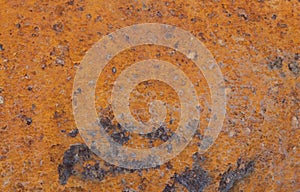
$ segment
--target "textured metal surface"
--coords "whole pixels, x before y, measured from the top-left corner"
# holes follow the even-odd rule
[[[0,191],[231,191],[299,191],[299,135],[300,107],[299,20],[300,5],[298,1],[171,1],[98,1],[94,0],[48,1],[0,1],[0,140]],[[165,126],[158,127],[155,132],[143,135],[133,134],[119,125],[115,118],[111,99],[114,83],[126,68],[137,62],[153,59],[171,63],[186,74],[193,85],[199,98],[200,110],[200,126],[186,148],[170,161],[157,167],[137,170],[122,168],[106,162],[93,153],[85,143],[75,122],[72,105],[73,88],[75,75],[87,51],[103,37],[124,27],[143,23],[158,23],[172,25],[189,32],[200,40],[212,54],[224,77],[226,98],[226,115],[222,130],[216,140],[204,154],[198,153],[204,133],[204,129],[208,126],[212,104],[210,90],[204,74],[192,61],[193,55],[185,55],[171,48],[154,45],[145,45],[129,48],[115,55],[104,68],[96,83],[95,98],[96,111],[107,134],[120,145],[135,148],[153,148],[165,143],[176,130],[180,117],[180,98],[172,87],[162,82],[155,80],[139,83],[130,94],[130,112],[135,119],[145,122],[151,119],[148,104],[157,99],[165,103],[166,117]]]

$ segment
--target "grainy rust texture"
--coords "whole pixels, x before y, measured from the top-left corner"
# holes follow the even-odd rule
[[[300,66],[299,62],[300,24],[300,4],[298,0],[284,1],[277,0],[241,1],[169,1],[128,1],[76,0],[57,1],[40,0],[34,1],[0,0],[0,8],[0,191],[198,191],[300,191],[299,155],[300,117]],[[199,129],[187,148],[172,160],[158,167],[139,170],[130,170],[114,166],[104,161],[91,152],[80,136],[74,120],[72,108],[72,87],[76,71],[87,50],[102,37],[118,29],[138,23],[160,23],[174,25],[190,32],[205,44],[216,60],[224,76],[226,88],[227,112],[222,131],[216,141],[206,153],[198,154],[197,149],[210,115],[210,95],[208,86],[203,75],[187,57],[172,49],[153,45],[137,46],[122,52],[112,59],[100,76],[97,83],[96,98],[97,111],[107,132],[120,144],[137,148],[143,146],[152,147],[164,143],[176,128],[179,113],[173,109],[181,107],[178,97],[170,86],[158,81],[149,81],[141,83],[133,91],[130,98],[130,111],[135,118],[146,122],[149,118],[148,102],[156,98],[169,104],[166,127],[161,127],[154,133],[141,136],[128,133],[120,127],[114,118],[109,101],[114,81],[125,68],[136,62],[151,58],[164,60],[174,64],[187,74],[197,90],[201,107],[200,125],[204,129]]]

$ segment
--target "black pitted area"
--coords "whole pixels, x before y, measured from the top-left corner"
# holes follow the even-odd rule
[[[140,136],[143,136],[145,138],[150,139],[150,143],[154,142],[154,140],[159,139],[164,142],[166,142],[172,135],[173,134],[174,134],[171,130],[164,126],[160,126],[158,129],[153,132],[143,135]]]
[[[230,167],[226,172],[222,174],[222,176],[221,180],[219,184],[219,191],[222,192],[228,192],[234,185],[236,183],[244,178],[254,171],[255,167],[254,166],[254,161],[246,162],[248,163],[243,163],[241,159],[238,159],[237,164],[237,168],[234,170]]]
[[[101,125],[114,141],[122,145],[127,144],[130,140],[133,133],[132,133],[128,131],[118,123],[113,122],[114,118],[112,110],[110,106],[107,107],[100,112],[101,115],[99,116]],[[165,142],[175,133],[170,129],[165,126],[160,126],[154,131],[150,133],[144,134],[139,134],[140,138],[145,139],[147,139],[150,146],[156,141],[159,140],[163,142]]]
[[[202,192],[207,185],[211,182],[211,178],[208,173],[208,172],[203,169],[199,164],[199,161],[194,159],[195,161],[192,167],[193,168],[186,167],[184,171],[183,172],[179,174],[175,173],[173,177],[172,176],[173,182],[172,184],[167,184],[164,189],[163,192],[175,192],[176,190],[176,184],[179,184],[183,186],[190,192]]]
[[[116,142],[117,142],[122,145],[125,144],[127,144],[130,139],[130,135],[128,131],[123,128],[120,124],[114,125],[111,121],[109,117],[102,117],[100,120],[100,122],[106,132],[110,134],[110,137]]]
[[[78,176],[83,179],[96,180],[100,181],[104,179],[108,175],[115,175],[119,173],[131,173],[135,171],[119,167],[106,163],[101,162],[95,159],[95,156],[89,148],[84,144],[75,144],[71,145],[69,149],[65,151],[62,164],[61,162],[58,167],[59,180],[60,184],[65,185],[71,176]],[[87,160],[94,162],[94,164],[85,164]]]
[[[62,185],[66,184],[68,179],[71,175],[73,175],[77,174],[75,170],[74,171],[74,167],[77,163],[81,162],[81,163],[91,158],[91,152],[86,145],[82,144],[75,144],[77,145],[73,145],[66,151],[65,151],[63,159],[63,163],[58,166],[59,180]]]

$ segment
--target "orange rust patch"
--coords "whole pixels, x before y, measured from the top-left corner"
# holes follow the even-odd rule
[[[79,175],[72,175],[64,186],[59,181],[58,166],[62,163],[65,151],[72,145],[83,142],[80,136],[71,137],[67,134],[76,128],[73,116],[71,97],[74,76],[81,60],[88,49],[103,36],[123,27],[139,23],[154,22],[174,25],[190,32],[201,40],[212,53],[219,65],[225,78],[227,99],[227,113],[222,132],[215,143],[202,157],[204,161],[195,161],[209,174],[210,182],[203,190],[208,191],[217,191],[223,174],[241,158],[247,162],[255,161],[254,171],[248,176],[234,184],[233,189],[237,191],[295,191],[299,189],[297,166],[299,150],[300,105],[299,100],[300,87],[297,69],[299,65],[299,17],[300,5],[298,1],[262,1],[248,2],[214,1],[205,2],[191,1],[116,1],[112,2],[91,0],[49,1],[25,1],[5,0],[0,3],[0,92],[0,138],[2,142],[0,146],[0,191],[120,191],[128,189],[139,191],[162,191],[167,184],[172,185],[174,174],[184,173],[186,167],[192,168],[194,161],[193,155],[197,150],[197,138],[178,156],[160,168],[119,174],[108,174],[104,180],[85,179]],[[140,59],[153,58],[164,59],[174,64],[181,63],[180,67],[191,79],[193,83],[200,80],[197,90],[201,95],[200,100],[203,106],[200,122],[202,126],[206,126],[209,115],[209,90],[204,78],[187,58],[169,49],[156,46],[143,46],[123,52],[111,61],[97,83],[96,102],[99,109],[107,107],[112,84],[115,77],[127,66]],[[140,98],[136,97],[136,93],[160,92],[163,86],[165,92],[161,99],[165,99],[171,104],[177,104],[178,98],[167,96],[174,93],[167,86],[153,81],[153,85],[146,87],[141,83],[131,95],[132,106],[131,111],[136,117],[146,120],[149,114],[137,110],[147,106],[146,101],[151,99],[151,94]],[[76,164],[76,169],[81,170],[88,164],[94,165],[94,160],[103,163],[101,159],[94,157],[93,161]],[[188,190],[184,185],[175,182],[174,186],[179,190]],[[280,56],[282,64],[274,63]],[[112,67],[116,67],[116,73],[112,74]],[[28,123],[30,117],[32,122]]]

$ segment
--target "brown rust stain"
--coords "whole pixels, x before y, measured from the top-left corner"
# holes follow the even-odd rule
[[[248,2],[226,1],[116,1],[112,2],[91,0],[49,1],[25,1],[5,0],[0,2],[0,136],[2,142],[0,146],[0,191],[161,191],[165,190],[193,191],[193,177],[210,180],[203,185],[203,191],[218,191],[223,176],[231,165],[235,165],[238,159],[248,162],[255,159],[255,166],[249,175],[234,183],[231,190],[236,191],[295,191],[300,188],[298,179],[299,145],[300,108],[299,57],[299,17],[300,5],[299,1],[256,1]],[[76,134],[76,127],[73,116],[71,99],[74,76],[86,51],[103,36],[123,27],[144,22],[154,22],[174,25],[189,31],[203,42],[214,56],[225,78],[227,99],[227,113],[223,128],[217,140],[206,153],[195,157],[203,129],[198,132],[187,148],[171,161],[157,168],[135,171],[116,171],[92,153],[92,158],[80,159],[70,166],[80,173],[69,176],[66,182],[62,182],[60,175],[66,168],[63,162],[67,152],[74,144],[83,143],[80,134]],[[96,101],[99,114],[110,108],[108,100],[114,80],[125,67],[135,62],[149,58],[166,60],[180,67],[192,80],[199,95],[202,108],[200,121],[202,129],[206,126],[210,113],[209,89],[203,76],[190,60],[174,50],[157,46],[139,46],[122,52],[111,61],[97,82]],[[164,100],[169,104],[176,106],[179,101],[172,89],[165,84],[153,81],[153,82],[139,84],[131,95],[131,112],[136,118],[146,121],[149,117],[147,102],[156,98]],[[139,147],[143,144],[149,144],[149,139],[134,135],[130,138],[136,142],[124,144],[130,146]],[[170,130],[176,130],[178,114],[174,113],[166,118]],[[165,139],[155,139],[150,146],[161,144]],[[113,116],[108,116],[114,125]],[[180,175],[189,177],[180,180]],[[164,95],[157,94],[164,89]]]

